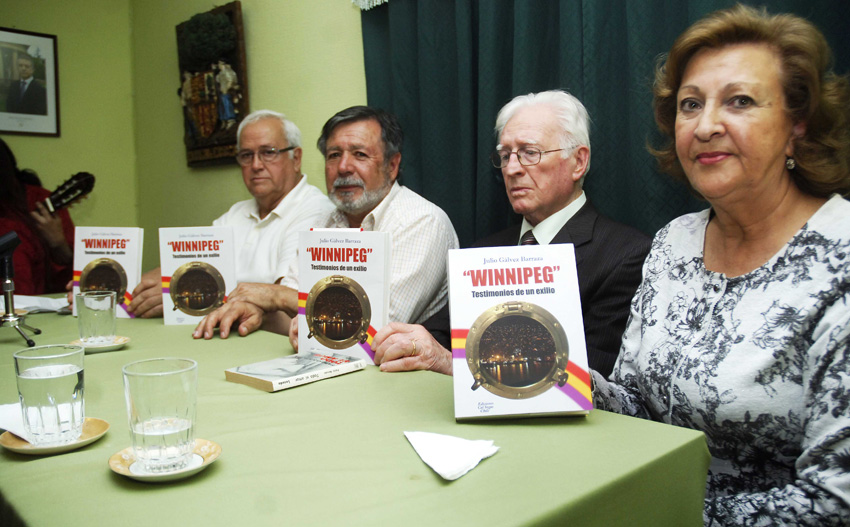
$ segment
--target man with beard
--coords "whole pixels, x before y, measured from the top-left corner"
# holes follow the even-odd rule
[[[392,251],[389,317],[390,322],[422,323],[441,309],[447,303],[446,251],[459,247],[457,237],[448,217],[440,208],[398,183],[403,132],[395,116],[382,110],[365,106],[355,106],[339,112],[325,123],[317,146],[324,156],[328,196],[336,207],[320,228],[358,228],[392,233]],[[261,327],[285,333],[288,318],[293,317],[292,329],[298,328],[296,322],[298,287],[297,262],[292,262],[280,285],[241,283],[230,295],[226,304],[203,319],[193,333],[194,338],[212,339],[214,328],[219,327],[221,338],[227,338],[233,325],[243,337]],[[293,330],[289,339],[298,346]]]

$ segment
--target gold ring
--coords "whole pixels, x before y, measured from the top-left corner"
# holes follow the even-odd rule
[[[411,356],[415,356],[417,354],[416,351],[416,339],[411,339],[412,347],[412,351]]]

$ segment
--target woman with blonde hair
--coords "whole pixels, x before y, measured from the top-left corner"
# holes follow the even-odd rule
[[[830,73],[831,52],[821,33],[809,22],[794,15],[774,15],[741,5],[706,16],[679,36],[656,73],[654,105],[657,125],[670,141],[653,152],[666,172],[685,180],[711,207],[676,219],[657,233],[643,270],[643,280],[633,300],[619,359],[610,380],[594,373],[594,401],[597,407],[704,431],[712,457],[704,511],[705,525],[850,525],[850,204],[841,196],[850,193],[850,92],[847,80]]]

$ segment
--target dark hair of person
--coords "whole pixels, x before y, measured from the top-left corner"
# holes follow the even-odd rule
[[[401,152],[404,136],[402,129],[395,115],[378,108],[366,106],[352,106],[337,113],[324,124],[321,134],[317,142],[317,146],[323,156],[326,156],[327,141],[335,128],[342,124],[374,119],[381,126],[381,137],[383,144],[384,165],[387,165],[392,157],[397,153]],[[397,182],[401,177],[401,168],[399,167]]]
[[[661,58],[655,72],[653,104],[656,124],[667,140],[660,148],[649,147],[663,171],[680,180],[687,181],[676,154],[675,141],[675,125],[677,110],[677,95],[687,64],[696,53],[703,49],[718,49],[729,45],[749,43],[766,45],[775,51],[782,64],[781,79],[787,111],[793,124],[805,123],[805,133],[794,141],[795,168],[790,173],[797,186],[803,191],[816,197],[827,197],[833,193],[850,195],[850,83],[846,77],[832,73],[832,54],[823,34],[810,22],[798,16],[787,14],[769,15],[766,10],[738,5],[732,8],[715,12],[698,21],[679,36],[666,56]]]
[[[37,173],[31,169],[22,169],[17,172],[18,179],[22,184],[27,185],[38,186],[43,186]]]
[[[20,173],[15,156],[4,140],[0,139],[0,217],[17,217],[29,223],[28,207],[24,185],[20,178]]]

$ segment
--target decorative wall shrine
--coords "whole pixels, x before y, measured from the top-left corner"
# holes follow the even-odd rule
[[[241,5],[238,0],[197,15],[176,27],[179,63],[181,79],[178,93],[184,119],[184,142],[186,146],[187,164],[191,166],[205,166],[235,162],[236,147],[236,132],[240,121],[249,113],[247,75]]]

